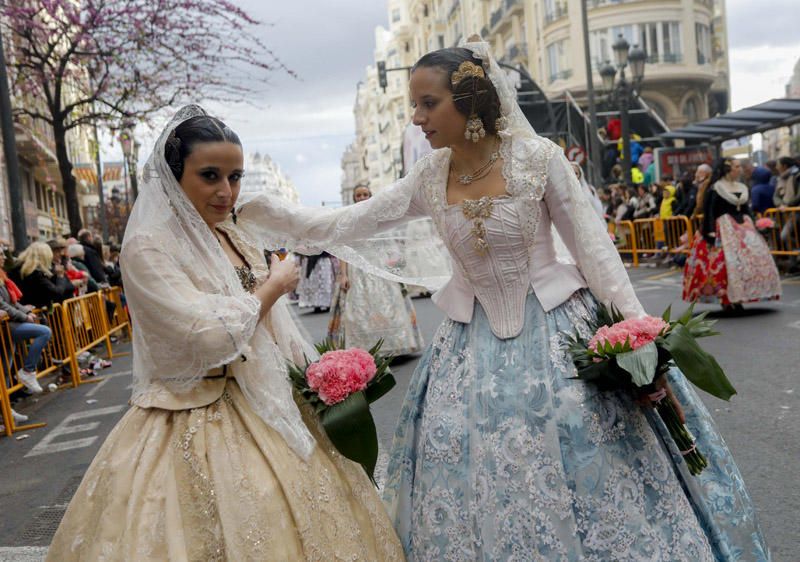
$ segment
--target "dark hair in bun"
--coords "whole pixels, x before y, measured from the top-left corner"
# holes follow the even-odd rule
[[[499,97],[494,86],[488,77],[484,78],[470,76],[463,79],[456,85],[451,84],[451,77],[459,68],[461,64],[468,61],[472,62],[478,66],[482,66],[482,60],[474,56],[471,50],[464,48],[447,48],[431,52],[420,58],[412,68],[412,72],[419,68],[439,68],[445,71],[447,78],[447,86],[452,91],[455,105],[459,112],[468,117],[474,112],[482,120],[486,134],[493,134],[497,132],[496,120],[501,117]]]
[[[166,140],[165,149],[165,158],[176,180],[180,181],[183,173],[184,163],[196,144],[210,142],[230,142],[241,147],[241,141],[235,132],[219,119],[205,115],[198,115],[180,123]]]

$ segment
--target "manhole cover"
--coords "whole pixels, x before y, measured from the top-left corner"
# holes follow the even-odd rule
[[[17,544],[29,546],[45,546],[49,545],[65,513],[68,504],[82,480],[82,476],[73,476],[55,500],[55,505],[42,508],[38,510],[24,530],[20,533],[15,542]]]

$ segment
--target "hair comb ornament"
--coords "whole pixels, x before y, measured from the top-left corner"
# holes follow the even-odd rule
[[[451,84],[454,86],[458,85],[461,81],[468,77],[485,78],[485,73],[482,67],[470,61],[465,61],[461,63],[456,71],[451,74]]]

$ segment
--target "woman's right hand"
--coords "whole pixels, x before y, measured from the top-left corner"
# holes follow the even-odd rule
[[[293,260],[286,260],[282,261],[276,254],[271,255],[270,272],[268,282],[273,284],[280,292],[280,294],[285,294],[295,290],[299,282],[300,277],[299,268]]]
[[[349,290],[350,286],[349,278],[345,275],[341,275],[339,279],[339,283],[341,290],[345,291],[346,292]]]

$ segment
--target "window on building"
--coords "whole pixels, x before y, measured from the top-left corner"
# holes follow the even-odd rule
[[[568,67],[566,57],[565,40],[561,40],[547,46],[546,50],[550,82],[560,79],[564,79],[569,77],[571,73]]]
[[[683,110],[683,114],[687,119],[689,123],[693,123],[699,121],[699,110],[696,97],[691,97],[685,102]]]
[[[42,211],[46,211],[46,198],[44,192],[43,185],[37,181],[35,181],[35,200],[37,209]]]
[[[445,45],[444,36],[442,35],[438,35],[438,41],[439,49],[443,49]]]
[[[401,19],[401,14],[400,9],[393,9],[391,15],[391,19],[393,23],[399,22]]]
[[[662,61],[672,63],[681,62],[681,47],[680,26],[680,22],[662,22]]]
[[[695,36],[697,47],[697,63],[701,65],[710,63],[712,59],[711,37],[710,28],[709,26],[701,23],[695,23]]]

